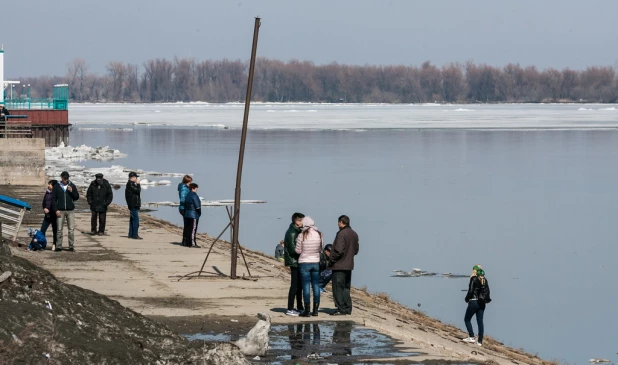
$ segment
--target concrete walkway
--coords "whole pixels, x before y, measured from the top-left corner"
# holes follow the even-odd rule
[[[393,302],[387,297],[379,297],[353,288],[354,315],[334,317],[323,312],[309,319],[285,316],[289,275],[281,263],[263,254],[244,251],[252,273],[258,280],[231,279],[213,275],[216,271],[228,276],[230,271],[230,245],[226,242],[216,243],[205,267],[207,278],[177,281],[180,276],[199,270],[214,238],[200,234],[199,243],[203,248],[187,248],[180,246],[180,228],[142,213],[140,233],[144,240],[128,239],[128,210],[114,206],[108,214],[107,236],[89,236],[90,212],[84,211],[78,212],[75,239],[76,252],[28,252],[23,249],[14,249],[14,254],[24,257],[50,271],[60,280],[103,294],[144,315],[174,317],[209,316],[255,322],[255,315],[259,312],[269,313],[274,323],[295,323],[320,320],[351,320],[389,335],[400,341],[402,346],[424,354],[409,359],[416,362],[428,360],[482,362],[543,364],[543,360],[518,350],[514,350],[488,338],[482,347],[461,343],[465,335],[462,331]],[[332,295],[328,293],[322,296],[322,312],[333,308]],[[237,276],[248,278],[248,273],[239,254]],[[66,227],[64,249],[68,247]]]

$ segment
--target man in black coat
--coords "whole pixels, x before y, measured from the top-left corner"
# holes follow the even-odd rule
[[[107,208],[111,203],[113,199],[113,194],[112,189],[108,181],[103,178],[103,174],[97,173],[95,176],[95,180],[92,181],[87,191],[87,199],[91,212],[91,235],[104,235],[106,223],[106,216]],[[97,219],[99,223],[99,229],[97,232]]]
[[[125,198],[130,214],[129,231],[128,238],[133,239],[144,239],[138,235],[139,221],[139,212],[141,205],[141,188],[140,183],[138,179],[138,175],[134,172],[129,172],[129,180],[126,185],[125,192]]]
[[[334,303],[337,309],[332,315],[350,315],[352,312],[352,304],[350,292],[351,286],[352,271],[354,268],[354,256],[358,254],[359,250],[359,239],[357,234],[350,226],[350,220],[348,216],[343,215],[338,218],[339,231],[336,236],[331,251],[330,259],[332,274],[332,282]]]

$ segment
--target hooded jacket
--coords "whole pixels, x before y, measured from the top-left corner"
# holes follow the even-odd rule
[[[96,180],[92,181],[87,191],[87,200],[90,207],[91,211],[98,212],[106,212],[108,207],[111,203],[113,199],[113,194],[112,189],[109,183],[106,179],[102,179],[100,186]]]
[[[79,192],[76,186],[70,181],[69,181],[67,185],[64,185],[66,187],[70,186],[72,190],[70,193],[67,189],[63,189],[63,183],[60,180],[54,187],[52,191],[51,211],[71,211],[75,209],[74,201],[77,201],[79,198]]]
[[[125,198],[127,205],[129,209],[137,209],[141,208],[141,186],[138,184],[129,180],[126,185],[125,192]]]
[[[179,210],[184,212],[185,208],[185,201],[186,197],[190,190],[187,184],[181,182],[181,183],[178,184],[178,188],[177,188],[179,195]]]
[[[201,202],[197,193],[193,192],[194,191],[189,191],[185,198],[185,210],[184,217],[187,218],[198,219],[201,215]]]
[[[298,234],[296,242],[295,252],[300,255],[298,260],[299,264],[304,263],[319,263],[320,259],[320,254],[322,250],[322,236],[311,217],[305,217],[302,221],[303,225],[302,232]]]
[[[284,258],[285,266],[292,267],[298,267],[298,262],[299,254],[297,254],[295,250],[296,246],[296,240],[301,230],[293,221],[290,225],[285,235],[284,242],[285,249]]]
[[[354,270],[354,257],[359,251],[359,239],[357,234],[350,226],[345,226],[339,230],[333,244],[330,260],[331,262],[331,270]]]

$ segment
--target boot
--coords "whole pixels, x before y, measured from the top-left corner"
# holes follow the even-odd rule
[[[310,306],[307,302],[306,304],[305,302],[304,309],[300,315],[302,317],[309,317],[311,316],[310,311]]]
[[[310,314],[313,316],[318,316],[319,302],[314,302],[313,307],[313,312]]]

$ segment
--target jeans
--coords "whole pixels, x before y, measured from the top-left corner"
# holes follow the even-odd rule
[[[471,322],[472,317],[476,314],[476,318],[478,326],[478,338],[477,342],[482,344],[484,332],[483,315],[484,317],[485,303],[480,303],[476,300],[470,300],[465,314],[464,320],[468,333],[470,337],[474,337],[474,333],[473,328]]]
[[[333,270],[332,278],[332,282],[334,303],[338,311],[344,314],[352,314],[352,302],[350,293],[352,273],[351,270]]]
[[[302,302],[302,288],[301,283],[300,272],[298,267],[290,267],[291,273],[291,278],[289,291],[288,296],[288,304],[287,309],[290,310],[294,309],[294,301],[296,298],[297,305],[297,309],[300,311],[304,310],[304,306]]]
[[[128,237],[130,238],[134,238],[138,237],[139,219],[139,208],[134,208],[130,209],[130,215],[129,230]]]
[[[57,218],[57,249],[61,248],[63,244],[63,224],[66,219],[68,230],[68,234],[69,248],[74,248],[74,239],[75,219],[75,215],[73,210],[68,211],[59,211],[61,216]]]
[[[320,273],[320,288],[322,288],[326,287],[331,280],[332,278],[332,270],[325,270],[321,272]]]
[[[106,220],[106,212],[99,212],[91,211],[91,232],[97,232],[97,219],[99,224],[99,228],[98,232],[103,233],[105,232]]]
[[[51,212],[47,214],[46,215],[43,220],[40,231],[45,235],[48,228],[51,224],[53,235],[53,244],[57,244],[57,217],[55,212],[53,212],[53,215]]]
[[[320,303],[320,291],[319,282],[320,280],[319,263],[300,263],[299,266],[300,273],[303,290],[303,297],[306,311],[309,310],[310,298],[310,286],[312,287],[313,293],[314,303]]]

